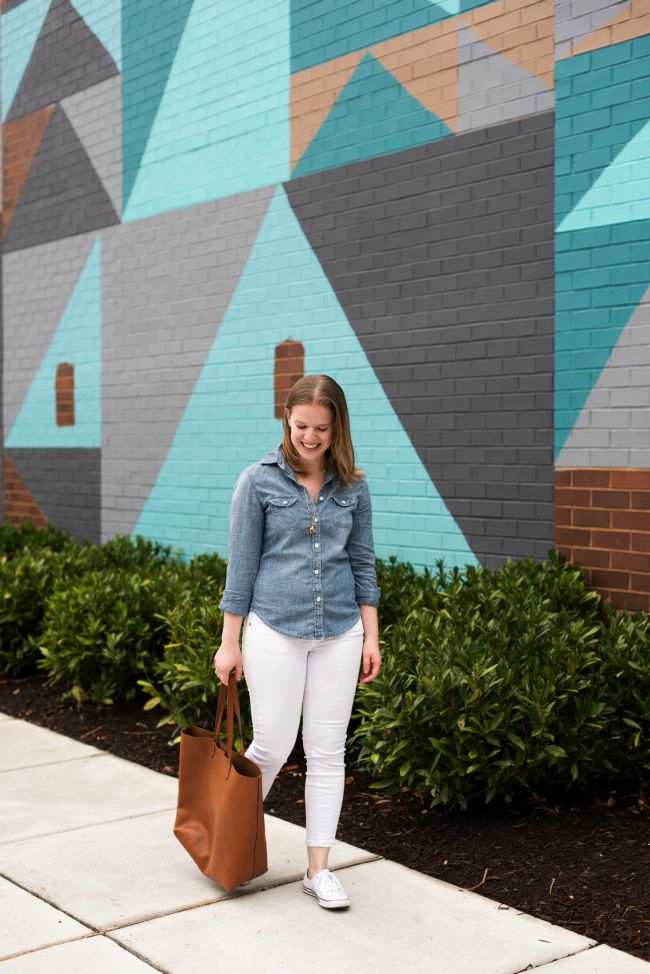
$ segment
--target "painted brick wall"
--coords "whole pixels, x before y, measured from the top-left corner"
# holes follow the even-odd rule
[[[647,607],[650,554],[637,546],[648,515],[630,481],[649,471],[650,227],[650,26],[644,0],[603,3],[599,0],[385,0],[254,0],[234,5],[222,0],[4,0],[0,25],[2,109],[2,355],[3,517],[53,523],[97,542],[122,532],[150,535],[186,551],[227,550],[229,502],[237,473],[280,441],[279,411],[290,376],[324,371],[340,381],[348,398],[357,458],[370,480],[376,550],[422,565],[481,563],[499,566],[509,557],[545,557],[553,543],[591,569],[593,582],[618,604]],[[639,520],[623,559],[619,483],[629,483],[626,514]],[[579,494],[589,477],[608,480],[604,493]]]
[[[585,4],[579,20],[570,21],[568,4],[558,10],[558,39],[556,69],[556,175],[555,456],[557,495],[556,542],[563,554],[588,568],[591,582],[617,606],[650,609],[650,514],[648,500],[650,449],[650,11],[644,3]],[[566,25],[580,26],[584,36],[570,37]]]

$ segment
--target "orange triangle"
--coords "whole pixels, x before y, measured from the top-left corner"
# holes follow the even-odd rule
[[[291,80],[290,107],[291,129],[291,168],[293,169],[324,122],[339,94],[345,86],[365,53],[361,50],[292,75]]]
[[[609,22],[586,37],[574,43],[569,52],[562,57],[570,57],[633,39],[650,33],[650,7],[647,0],[631,0],[630,4],[613,17]]]
[[[411,95],[455,132],[459,129],[458,97],[457,22],[455,18],[447,18],[424,28],[408,33],[373,46],[371,52]]]
[[[551,91],[554,87],[555,23],[554,0],[499,0],[495,2],[479,7],[462,15],[461,19],[479,38],[496,52],[517,64],[530,74],[536,77]]]
[[[3,459],[3,508],[5,520],[19,527],[24,517],[39,528],[45,528],[48,521],[28,489],[11,460],[8,453],[4,450]]]
[[[3,233],[5,234],[19,199],[20,193],[26,180],[55,106],[51,105],[24,117],[3,125]]]

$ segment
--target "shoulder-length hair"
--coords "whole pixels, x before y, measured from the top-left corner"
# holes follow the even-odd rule
[[[355,465],[354,451],[351,437],[348,408],[344,393],[339,384],[328,375],[318,374],[300,377],[291,387],[286,398],[283,416],[283,438],[281,446],[288,463],[297,474],[305,475],[309,472],[300,456],[291,442],[291,430],[288,420],[288,413],[298,404],[316,404],[329,408],[332,418],[332,438],[327,453],[327,469],[332,470],[341,485],[345,486],[363,476],[363,469]]]

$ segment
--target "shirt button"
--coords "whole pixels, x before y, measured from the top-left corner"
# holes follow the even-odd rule
[[[318,569],[314,569],[314,573],[317,574],[319,574],[319,570]]]
[[[315,542],[314,547],[317,548],[319,547],[319,543],[317,542]]]
[[[316,516],[314,519],[315,523],[316,521],[317,523],[318,519]]]
[[[319,498],[319,500],[323,500],[323,496],[321,495]]]
[[[348,503],[346,502],[348,501],[344,500],[342,502],[344,505]]]
[[[321,597],[316,597],[316,601],[319,602],[321,601]]]
[[[287,504],[287,500],[284,500],[283,503],[284,504],[286,505]]]

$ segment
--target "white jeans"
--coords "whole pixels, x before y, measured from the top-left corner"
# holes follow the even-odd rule
[[[345,749],[346,735],[360,673],[364,632],[361,618],[350,629],[335,637],[313,640],[290,637],[270,628],[252,610],[245,619],[242,637],[242,664],[250,699],[254,738],[244,754],[260,766],[262,773],[262,792],[265,799],[279,771],[293,749],[297,736],[301,713],[303,718],[302,737],[307,767],[305,784],[306,846],[333,846],[342,804],[345,779]]]

